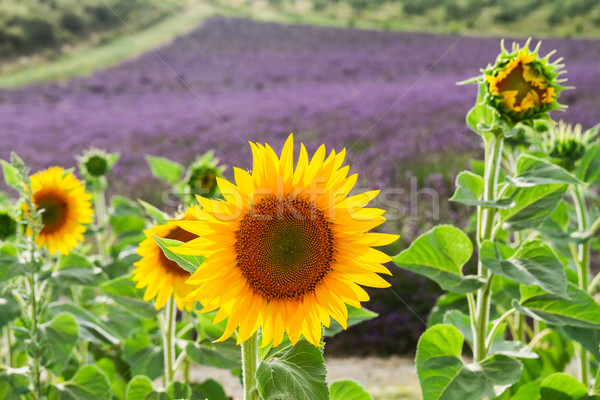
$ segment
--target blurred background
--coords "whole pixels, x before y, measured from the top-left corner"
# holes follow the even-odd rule
[[[217,0],[208,2],[177,0],[1,0],[0,9],[0,158],[7,159],[14,149],[36,170],[57,164],[68,168],[77,165],[73,156],[92,146],[123,154],[109,180],[111,193],[145,200],[170,212],[174,209],[165,196],[166,186],[153,178],[144,158],[146,154],[166,157],[187,165],[198,155],[211,149],[227,168],[224,176],[232,177],[232,166],[251,168],[248,140],[271,143],[278,151],[291,131],[313,151],[323,142],[330,148],[347,147],[350,170],[359,173],[359,187],[387,190],[387,205],[394,216],[384,229],[402,234],[402,240],[387,251],[394,254],[435,223],[448,221],[466,228],[471,210],[445,200],[454,192],[454,178],[472,156],[480,157],[479,139],[465,127],[464,118],[476,97],[475,86],[458,86],[454,83],[474,76],[500,53],[500,37],[523,44],[527,38],[542,39],[541,54],[557,49],[556,57],[564,57],[570,86],[575,86],[558,99],[570,109],[553,117],[589,127],[598,122],[600,106],[600,2],[594,0]],[[411,354],[440,292],[435,284],[393,267],[392,289],[373,291],[369,307],[382,316],[352,329],[328,343],[328,353],[363,355]]]

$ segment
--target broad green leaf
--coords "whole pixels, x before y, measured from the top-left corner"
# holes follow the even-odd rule
[[[567,171],[559,166],[552,163],[546,160],[538,158],[529,154],[522,154],[517,161],[517,173],[515,177],[507,177],[506,180],[509,184],[519,187],[527,187],[545,184],[583,184],[583,182]]]
[[[18,170],[9,163],[4,160],[0,160],[2,167],[5,183],[15,189],[20,190],[23,183],[20,178]]]
[[[541,400],[578,400],[586,398],[588,393],[585,386],[575,378],[563,373],[555,373],[544,379],[540,386]]]
[[[187,383],[183,382],[176,382],[178,381],[172,383],[166,390],[166,394],[172,399],[190,399],[192,395],[191,388]]]
[[[23,274],[27,271],[24,265],[20,264],[15,247],[11,244],[6,243],[0,249],[0,283],[5,282]]]
[[[124,367],[121,360],[115,360],[104,357],[96,361],[96,366],[105,373],[113,392],[114,397],[119,400],[125,400],[126,390],[128,382],[127,377],[121,374],[126,371],[119,370],[117,363]]]
[[[148,335],[142,328],[133,333],[125,343],[123,351],[123,358],[131,367],[132,375],[146,375],[151,379],[155,379],[162,375],[164,363],[162,350],[162,346],[155,346],[150,339]]]
[[[332,383],[330,387],[330,400],[372,400],[372,397],[357,383],[351,380],[341,380]]]
[[[580,343],[584,348],[598,360],[600,357],[599,344],[600,346],[600,330],[596,329],[589,329],[578,327],[565,325],[563,326],[551,326],[551,328],[555,330],[569,340],[573,340]]]
[[[256,375],[257,385],[260,396],[264,400],[329,400],[329,391],[325,380],[326,372],[323,358],[322,349],[316,347],[305,340],[301,339],[281,357],[273,359],[269,362],[260,361]]]
[[[72,314],[64,312],[57,315],[50,321],[39,326],[40,336],[42,338],[43,352],[43,362],[58,375],[63,369],[67,361],[72,355],[72,351],[79,337],[79,331],[77,322]]]
[[[465,364],[460,357],[463,345],[463,337],[459,330],[451,325],[441,324],[429,328],[421,337],[417,347],[416,366],[423,394],[423,400],[478,400],[487,397],[493,398],[503,393],[506,389],[519,380],[521,373],[522,365],[519,361],[503,355],[492,355],[478,364]]]
[[[204,261],[205,257],[197,256],[184,255],[178,254],[169,249],[169,248],[182,246],[181,245],[185,243],[176,240],[170,239],[161,238],[153,235],[154,239],[165,255],[169,259],[175,262],[183,269],[191,274],[193,274]]]
[[[515,204],[512,208],[505,210],[500,210],[500,221],[503,225],[503,228],[509,230],[516,230],[529,229],[538,225],[548,218],[561,201],[563,195],[567,189],[567,185],[561,184],[551,184],[547,185],[541,185],[525,188],[513,187],[507,191],[506,196],[514,198]]]
[[[120,305],[126,311],[138,317],[155,319],[156,311],[153,306],[152,303],[143,301],[144,290],[135,288],[135,284],[131,279],[131,274],[128,274],[107,282],[101,285],[100,286],[101,290],[116,303]]]
[[[466,117],[466,123],[473,131],[483,136],[486,141],[490,141],[494,138],[494,134],[492,132],[492,128],[497,125],[497,114],[494,109],[487,105],[483,98],[485,90],[483,83],[479,83],[479,91],[478,100],[476,104],[468,113]]]
[[[482,278],[475,276],[463,276],[462,271],[463,265],[470,259],[473,249],[471,241],[467,235],[458,228],[448,225],[439,225],[422,235],[413,242],[410,247],[393,258],[394,263],[399,267],[425,276],[437,282],[443,289],[460,293],[467,293],[475,291],[482,287],[485,283]]]
[[[363,307],[357,308],[347,305],[348,315],[347,326],[350,327],[363,322],[376,318],[378,314]],[[332,319],[329,327],[324,329],[324,337],[331,337],[336,335],[344,330],[342,326],[334,320]]]
[[[212,379],[209,379],[204,382],[200,384],[196,383],[191,385],[192,393],[192,398],[195,399],[222,400],[230,400],[230,398],[226,395],[224,390],[219,383]]]
[[[15,319],[21,315],[22,311],[22,307],[17,301],[12,293],[12,289],[8,287],[4,287],[0,285],[0,329],[4,328],[7,324]]]
[[[160,225],[164,224],[171,219],[168,214],[167,214],[156,207],[142,200],[138,199],[138,201],[142,206],[146,212],[156,223]]]
[[[61,255],[58,265],[57,269],[72,268],[93,268],[94,264],[88,260],[88,258],[81,254],[75,251],[70,251],[68,255]]]
[[[173,400],[166,392],[162,391],[153,391],[145,397],[145,400]]]
[[[126,395],[125,400],[145,400],[147,395],[148,395],[154,391],[151,380],[147,376],[139,375],[133,378],[129,383],[126,390]]]
[[[579,289],[573,284],[569,282],[567,291],[569,298],[564,298],[554,294],[549,293],[538,287],[532,286],[521,286],[521,302],[513,301],[513,306],[522,313],[530,317],[555,325],[568,325],[585,328],[600,329],[600,306],[585,292]]]
[[[584,157],[580,161],[575,173],[578,178],[590,184],[597,184],[600,177],[600,143],[595,143],[587,147]]]
[[[185,170],[183,165],[165,158],[146,155],[146,159],[154,176],[159,179],[167,182],[171,184],[177,183],[181,178]]]
[[[0,399],[19,399],[21,395],[24,395],[30,392],[29,371],[27,367],[17,368],[8,368],[4,366],[0,366]]]
[[[593,388],[593,392],[596,394],[600,394],[600,369],[599,369],[597,374]]]
[[[500,354],[505,355],[511,357],[523,359],[536,359],[540,356],[527,345],[517,341],[501,340],[494,340],[489,351],[489,354]]]
[[[74,316],[79,327],[79,334],[80,340],[86,340],[98,344],[105,344],[114,345],[119,344],[121,340],[118,333],[111,328],[111,327],[100,320],[96,315],[76,304],[72,303],[53,303],[49,305],[50,311],[55,315],[63,312],[67,312]]]
[[[469,312],[467,299],[465,295],[456,293],[449,292],[438,297],[435,305],[429,315],[427,322],[427,326],[431,326],[443,323],[444,318],[446,313],[451,310],[456,310],[465,314]]]
[[[519,387],[515,395],[510,398],[512,400],[535,400],[539,399],[541,381],[542,380],[539,379],[526,383]]]
[[[91,400],[108,399],[112,398],[112,391],[108,380],[105,374],[98,367],[91,365],[87,365],[80,368],[72,378],[68,381],[51,386],[48,398],[50,400]]]
[[[484,181],[482,177],[469,171],[463,171],[456,177],[456,190],[453,196],[448,200],[472,206],[481,206],[493,208],[509,208],[514,205],[514,201],[511,199],[503,199],[496,201],[486,201],[480,200],[484,190]]]
[[[471,323],[469,315],[465,314],[458,310],[449,310],[444,316],[443,323],[451,325],[458,329],[461,334],[471,347],[473,343],[473,333],[471,327]]]
[[[567,280],[563,265],[550,247],[542,241],[534,240],[524,242],[510,258],[505,259],[498,248],[497,244],[489,240],[482,243],[480,254],[480,258],[483,265],[494,273],[505,277],[519,283],[526,285],[537,285],[549,292],[563,297],[567,297]]]
[[[233,369],[241,367],[240,361],[241,357],[239,346],[232,347],[230,346],[216,344],[209,344],[205,343],[201,344],[189,342],[186,347],[186,352],[190,359],[197,364],[201,365],[210,366],[223,369]]]
[[[52,279],[56,285],[65,286],[73,285],[92,286],[97,286],[98,282],[102,279],[102,269],[95,267],[90,268],[65,268],[52,271],[48,277]],[[47,278],[45,275],[40,278],[43,279]]]

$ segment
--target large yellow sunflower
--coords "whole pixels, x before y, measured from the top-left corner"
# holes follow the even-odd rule
[[[378,194],[376,190],[347,198],[357,179],[357,174],[347,176],[349,167],[342,167],[346,150],[336,154],[333,150],[327,158],[324,145],[319,148],[310,162],[303,144],[295,170],[293,160],[293,136],[289,135],[279,159],[270,146],[251,143],[254,167],[251,175],[242,169],[235,169],[235,185],[218,177],[218,185],[226,201],[209,200],[198,196],[202,209],[197,215],[199,221],[180,222],[179,226],[201,237],[171,250],[182,254],[206,256],[206,260],[188,280],[189,284],[199,285],[187,299],[201,301],[204,313],[218,309],[214,324],[228,318],[225,332],[219,340],[225,340],[238,328],[238,344],[245,341],[262,326],[262,346],[280,344],[286,331],[293,344],[302,335],[314,345],[320,345],[322,325],[329,326],[331,316],[346,329],[348,316],[346,304],[359,308],[370,297],[359,285],[382,288],[390,285],[376,273],[391,274],[382,264],[391,260],[386,254],[371,248],[388,244],[396,240],[398,236],[367,232],[384,222],[383,209],[361,208]]]
[[[169,298],[173,295],[179,310],[185,309],[190,311],[193,305],[193,301],[187,301],[183,299],[193,291],[198,286],[190,286],[184,282],[191,276],[188,272],[166,257],[161,249],[155,241],[153,236],[185,242],[197,238],[197,236],[184,230],[178,226],[176,220],[145,230],[145,238],[140,244],[137,251],[142,259],[134,264],[133,279],[137,283],[136,288],[146,288],[143,301],[149,301],[156,296],[155,309],[163,308]],[[189,209],[180,220],[196,220],[193,209]]]
[[[39,247],[46,246],[51,253],[57,251],[62,254],[68,254],[70,249],[74,248],[79,241],[83,241],[83,234],[87,228],[83,225],[92,222],[91,195],[85,192],[85,186],[71,173],[66,173],[61,167],[52,167],[31,176],[31,188],[33,195],[33,202],[37,210],[44,209],[41,216],[42,222],[42,228],[35,240]]]

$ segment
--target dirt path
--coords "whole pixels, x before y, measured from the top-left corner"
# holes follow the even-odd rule
[[[373,396],[374,400],[416,400],[421,398],[417,377],[412,358],[394,356],[389,358],[378,358],[372,357],[364,358],[352,357],[346,358],[326,357],[327,375],[327,382],[332,382],[343,379],[351,379],[358,382]],[[214,368],[196,366],[192,372],[192,379],[202,381],[211,378],[221,383],[225,389],[226,393],[235,400],[241,400],[243,394],[239,379],[233,376],[227,371]]]

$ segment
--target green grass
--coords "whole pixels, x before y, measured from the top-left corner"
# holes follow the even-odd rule
[[[75,54],[63,56],[53,61],[37,62],[16,70],[0,75],[0,88],[18,87],[37,82],[61,80],[76,76],[86,76],[97,70],[104,69],[118,64],[125,60],[134,58],[149,50],[168,43],[176,37],[184,34],[195,28],[206,18],[215,12],[212,8],[204,6],[188,7],[185,11],[170,16],[147,28],[135,33],[129,31],[126,35],[94,48],[89,48]]]

